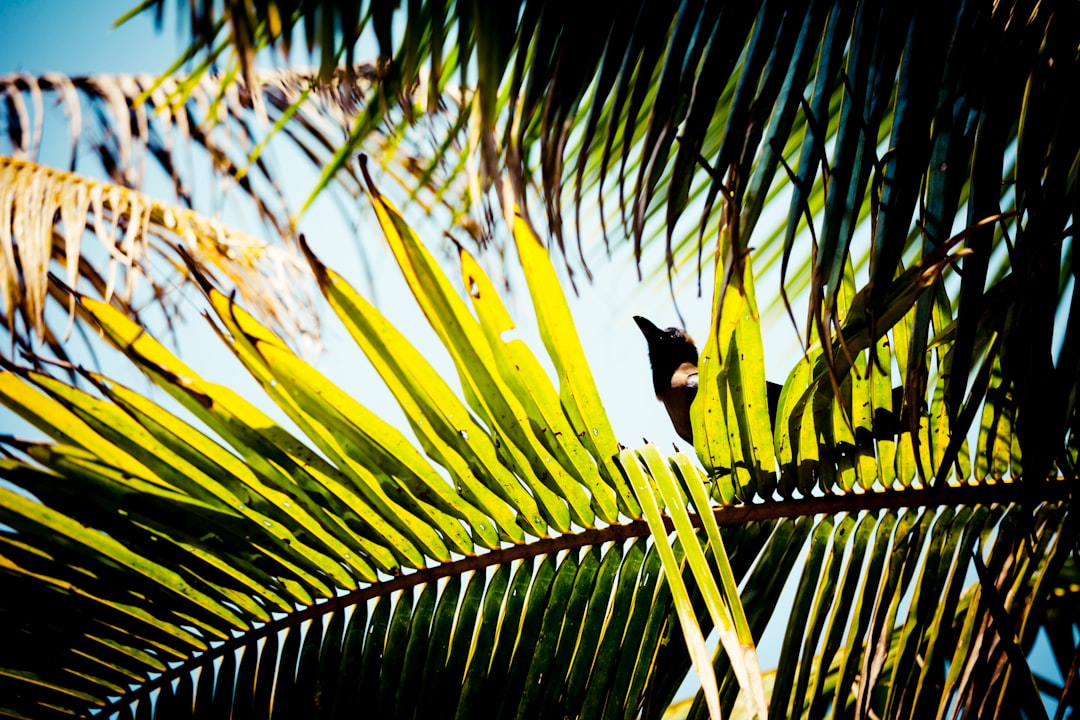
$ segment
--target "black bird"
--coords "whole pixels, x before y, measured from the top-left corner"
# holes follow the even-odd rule
[[[678,328],[670,327],[662,330],[644,317],[634,316],[634,320],[646,338],[652,370],[653,387],[657,397],[664,405],[679,436],[688,442],[694,442],[690,420],[690,407],[696,395],[698,384],[698,352],[691,336]],[[767,385],[768,402],[771,421],[774,425],[782,386],[770,381]]]
[[[698,384],[698,354],[693,339],[685,332],[673,326],[662,330],[644,317],[634,316],[634,320],[646,338],[652,370],[653,387],[657,397],[664,405],[679,436],[688,442],[694,442],[690,420],[690,407],[696,395]],[[880,413],[874,420],[874,437],[879,439],[892,437],[904,427],[905,414],[901,415],[899,424],[894,413]],[[767,394],[771,424],[775,426],[782,385],[767,381]],[[900,407],[903,399],[903,387],[895,387],[893,391],[893,407]]]
[[[633,316],[635,321],[646,338],[652,370],[653,384],[657,399],[663,402],[678,434],[688,442],[693,442],[690,418],[690,406],[696,394],[698,385],[698,353],[691,337],[683,331],[673,327],[662,330],[641,316]]]

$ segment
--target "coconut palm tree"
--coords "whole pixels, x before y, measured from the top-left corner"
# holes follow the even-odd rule
[[[599,3],[589,10],[556,2],[199,3],[190,7],[192,73],[162,80],[5,79],[11,155],[0,167],[6,317],[14,345],[32,351],[34,333],[53,348],[54,360],[9,355],[0,374],[0,400],[50,437],[45,442],[3,438],[0,543],[4,588],[0,707],[8,716],[430,716],[881,716],[1063,714],[1078,707],[1077,522],[1069,509],[1076,482],[1080,323],[1072,260],[1080,133],[1061,102],[1080,86],[1080,9],[1069,3],[717,3]],[[700,349],[698,394],[691,410],[695,456],[618,444],[583,351],[556,268],[578,274],[601,237],[615,253],[663,244],[661,274],[698,262],[713,287],[711,327]],[[364,195],[399,270],[458,373],[454,387],[401,331],[303,242],[259,161],[269,127],[323,168],[318,190]],[[112,290],[110,263],[134,270],[153,251],[200,291],[211,325],[289,422],[183,363]],[[301,359],[289,338],[299,326],[259,263],[290,249],[302,257],[321,295],[399,401],[411,434],[377,416]],[[447,224],[510,238],[555,380],[528,346],[507,336],[515,324],[475,247],[457,246],[456,283],[393,202],[448,205]],[[78,96],[123,140],[100,147],[109,183],[34,163],[23,97]],[[184,205],[184,182],[156,124],[176,129],[242,191],[282,241],[257,243]],[[72,362],[48,321],[51,301],[118,350],[177,405]],[[807,349],[791,362],[774,421],[769,417],[759,296],[786,305]],[[321,61],[307,81],[267,78],[256,53],[303,40]],[[178,207],[139,194],[127,142],[144,149],[176,182]],[[784,628],[777,666],[762,672],[756,646],[770,620]],[[357,69],[352,55],[362,32],[376,36],[381,60]],[[78,244],[88,227],[110,253],[102,266]],[[691,667],[701,686],[692,702],[671,706]],[[219,116],[245,144],[223,144],[207,122]],[[1044,669],[1029,662],[1040,636],[1054,658]]]

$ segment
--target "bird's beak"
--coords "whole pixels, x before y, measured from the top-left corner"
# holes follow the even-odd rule
[[[640,316],[633,316],[634,320],[650,345],[661,338],[663,333],[660,329],[651,322],[645,318]]]

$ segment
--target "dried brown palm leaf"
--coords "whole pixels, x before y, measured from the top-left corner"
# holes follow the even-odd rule
[[[0,286],[9,334],[31,333],[42,339],[52,337],[46,325],[46,303],[51,290],[60,280],[49,275],[54,264],[62,266],[63,283],[71,287],[89,287],[108,302],[116,294],[124,308],[132,308],[138,277],[149,281],[149,295],[171,318],[180,308],[167,302],[168,295],[186,271],[175,250],[180,245],[207,274],[237,291],[272,326],[294,337],[318,338],[318,322],[303,278],[307,277],[293,248],[269,244],[183,207],[166,204],[134,190],[12,158],[0,157]],[[82,242],[89,231],[98,240],[96,249],[87,248]],[[15,316],[23,315],[27,327],[16,328]]]
[[[210,73],[193,76],[105,75],[70,77],[57,73],[0,76],[0,121],[9,131],[0,141],[0,154],[28,164],[41,162],[43,143],[60,123],[71,141],[65,160],[52,163],[89,176],[104,175],[117,187],[146,191],[149,182],[159,197],[170,186],[178,206],[211,208],[220,213],[253,209],[263,228],[247,228],[249,235],[278,240],[286,257],[294,252],[299,202],[287,194],[309,189],[282,179],[307,171],[313,186],[321,169],[330,167],[338,210],[354,225],[355,201],[364,191],[351,159],[337,155],[352,126],[370,116],[366,104],[378,75],[371,65],[359,65],[321,79],[313,71],[277,70],[257,73],[259,93]],[[475,183],[458,162],[468,129],[451,122],[460,96],[446,90],[432,113],[405,103],[384,114],[366,138],[391,193],[414,200],[427,213],[438,208],[482,247],[491,239],[490,220],[470,217],[465,199]],[[281,330],[291,338],[313,334],[317,329],[312,319],[276,312],[272,322],[302,322]],[[11,250],[4,259],[5,279],[15,278],[16,257]],[[21,302],[23,288],[0,288],[6,298]],[[41,284],[26,288],[32,303],[44,297]],[[155,298],[166,292],[167,280],[153,279]],[[65,277],[73,285],[74,255]],[[299,310],[307,301],[299,296],[292,301]],[[256,97],[261,104],[263,120],[256,111]],[[289,275],[276,270],[278,283]],[[91,161],[87,160],[86,145],[92,146]]]

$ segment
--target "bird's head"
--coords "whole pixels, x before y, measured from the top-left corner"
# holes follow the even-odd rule
[[[646,339],[652,368],[654,388],[658,394],[663,387],[670,384],[672,373],[684,363],[697,363],[698,355],[693,339],[685,331],[672,327],[661,329],[644,317],[634,315],[633,319]]]

